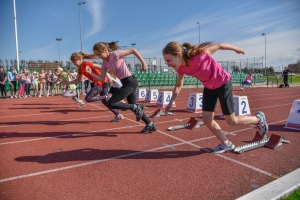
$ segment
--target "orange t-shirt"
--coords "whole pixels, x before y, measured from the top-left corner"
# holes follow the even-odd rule
[[[95,74],[100,76],[101,74],[100,70],[96,68],[93,68],[93,63],[89,62],[82,62],[81,66],[78,69],[78,74],[82,74],[92,81],[93,81],[94,85],[96,86],[100,86],[102,85],[108,81],[107,77],[106,76],[104,81],[102,81],[98,80],[93,77],[93,76],[86,72],[85,73],[85,69],[88,65],[90,67],[93,73],[95,73]]]

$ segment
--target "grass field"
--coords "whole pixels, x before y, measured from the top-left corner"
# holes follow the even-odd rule
[[[298,75],[296,76],[289,76],[289,80],[288,80],[290,84],[300,83],[300,76]],[[271,81],[275,83],[277,83],[277,76],[268,76],[269,81]],[[280,79],[280,82],[282,82],[282,79]],[[268,77],[263,77],[266,78]]]
[[[281,200],[299,200],[300,198],[300,188],[296,190],[291,194],[291,195],[287,197],[281,198]]]

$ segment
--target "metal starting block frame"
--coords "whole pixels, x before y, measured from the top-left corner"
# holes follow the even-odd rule
[[[165,111],[164,113],[161,109],[158,109],[152,114],[147,115],[148,118],[157,118],[161,116],[161,115],[165,115]],[[175,114],[173,112],[169,112],[166,114],[174,116]]]
[[[269,148],[274,149],[279,147],[282,146],[282,143],[291,143],[283,137],[275,134],[273,134],[269,137],[260,135],[258,131],[257,130],[256,134],[251,143],[236,147],[234,150],[235,153],[241,153],[264,146]]]
[[[200,128],[200,126],[204,125],[204,122],[196,120],[195,117],[191,117],[189,121],[187,122],[189,123],[179,125],[171,126],[167,129],[170,131],[182,129],[187,128],[192,130],[194,128]]]

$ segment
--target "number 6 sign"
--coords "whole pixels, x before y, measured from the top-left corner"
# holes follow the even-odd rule
[[[145,100],[146,94],[146,89],[144,88],[139,88],[136,92],[136,99],[137,101],[141,101]]]

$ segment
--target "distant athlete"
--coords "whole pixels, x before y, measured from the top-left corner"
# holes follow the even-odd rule
[[[76,85],[74,84],[68,84],[64,93],[63,92],[63,97],[70,97],[79,104],[79,108],[81,108],[86,105],[85,104],[78,96],[77,92],[76,91]],[[68,72],[63,70],[62,68],[58,67],[54,72],[57,77],[58,77],[57,80],[53,81],[52,84],[57,84],[57,82],[68,82],[72,79],[71,78]]]

